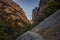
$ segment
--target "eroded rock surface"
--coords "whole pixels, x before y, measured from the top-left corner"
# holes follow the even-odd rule
[[[36,33],[29,31],[25,33],[15,40],[43,40],[45,39],[41,36],[40,36]]]
[[[11,0],[0,0],[0,18],[1,18],[7,21],[9,20],[12,21],[11,25],[12,27],[16,25],[15,23],[17,23],[20,27],[24,27],[26,25],[24,24],[29,24],[30,23],[26,16],[25,15],[25,14],[22,8],[17,4]],[[13,23],[13,21],[14,21],[14,22]]]

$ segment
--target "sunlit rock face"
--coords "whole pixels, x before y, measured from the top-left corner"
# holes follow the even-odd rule
[[[40,36],[36,33],[28,31],[28,32],[25,33],[16,39],[17,40],[43,40],[45,39],[41,36]]]
[[[17,4],[11,0],[0,0],[0,29],[1,31],[0,31],[0,40],[15,40],[17,37],[26,31],[26,27],[28,27],[30,25],[30,21],[27,19],[27,17],[25,16],[25,14],[22,8]],[[1,22],[2,19],[2,22]],[[2,35],[1,35],[2,32]],[[1,26],[1,25],[3,25]],[[2,27],[2,26],[4,26]],[[3,23],[2,22],[3,22]]]
[[[6,20],[6,22],[10,21],[11,22],[10,25],[11,27],[15,27],[16,25],[16,24],[20,26],[20,27],[24,27],[26,23],[28,25],[30,23],[28,19],[27,19],[23,10],[21,7],[11,0],[0,0],[0,18],[3,18],[1,19]]]
[[[59,36],[60,38],[60,9],[58,10],[50,16],[45,19],[45,20],[40,23],[34,28],[30,31],[32,31],[37,33],[43,36],[48,40],[60,40]]]

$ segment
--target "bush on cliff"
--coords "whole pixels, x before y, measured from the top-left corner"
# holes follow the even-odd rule
[[[14,25],[17,27],[15,29],[11,28],[10,24],[11,26],[11,21],[9,19],[6,23],[5,21],[7,20],[3,20],[1,17],[0,20],[0,40],[16,40],[16,38],[20,36],[22,34],[28,30],[28,25],[27,25],[24,27],[23,27],[18,26],[18,24]]]
[[[5,34],[3,30],[4,30],[5,23],[1,18],[0,20],[0,40],[6,40],[4,39],[5,37],[4,38]]]
[[[60,0],[54,0],[59,3],[60,3]]]
[[[60,9],[60,0],[54,0],[58,3],[59,7]]]
[[[46,16],[48,16],[55,12],[58,8],[59,10],[59,4],[55,1],[51,1],[50,3],[49,1],[47,8],[46,6],[45,12]]]

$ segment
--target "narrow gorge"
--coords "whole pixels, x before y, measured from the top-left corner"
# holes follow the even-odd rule
[[[35,7],[32,11],[32,20],[31,21],[27,19],[29,18],[26,17],[26,14],[21,6],[20,6],[12,0],[0,0],[0,40],[60,40],[60,0],[39,0],[39,2],[38,7]]]

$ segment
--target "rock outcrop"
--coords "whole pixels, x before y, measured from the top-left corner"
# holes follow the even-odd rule
[[[25,25],[25,24],[29,24],[30,23],[28,19],[27,19],[23,10],[21,7],[11,0],[0,0],[0,18],[2,18],[4,20],[8,21],[8,20],[12,21],[11,26],[15,26],[15,23],[22,27],[26,26]],[[13,21],[14,21],[14,22],[13,23]]]
[[[45,39],[41,36],[39,36],[39,34],[29,31],[25,33],[16,39],[17,40],[43,40]]]

